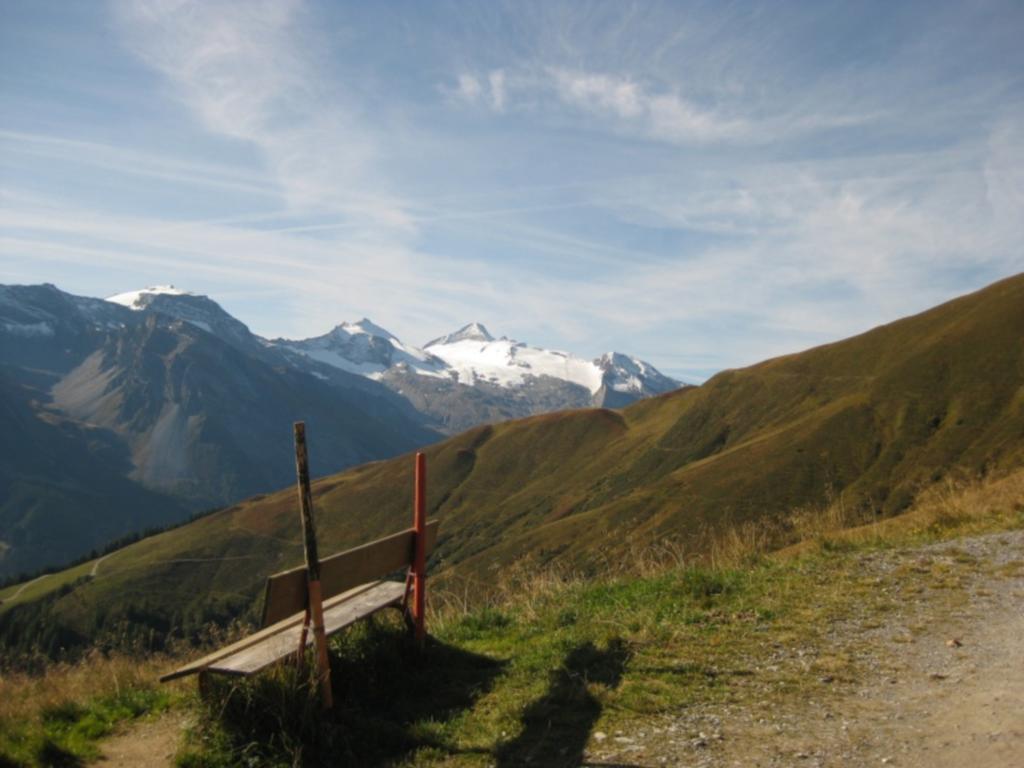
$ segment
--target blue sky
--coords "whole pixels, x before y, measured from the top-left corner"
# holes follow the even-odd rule
[[[263,336],[316,336],[343,320],[367,316],[417,345],[475,319],[499,334],[592,356],[609,349],[631,352],[686,380],[867,330],[1024,269],[1024,6],[1018,2],[797,3],[305,2],[295,0],[111,2],[11,0],[0,5],[0,283],[53,282],[70,292],[103,296],[162,282],[210,295]]]

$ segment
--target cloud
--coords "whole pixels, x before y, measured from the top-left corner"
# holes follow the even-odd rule
[[[310,50],[316,38],[305,25],[304,5],[297,0],[118,0],[113,6],[124,44],[141,60],[164,77],[184,105],[207,131],[254,144],[263,154],[269,171],[282,187],[286,204],[295,209],[334,211],[397,230],[413,229],[399,198],[389,192],[379,170],[381,151],[377,132],[364,123],[354,100],[321,77]]]
[[[38,88],[20,100],[16,89],[2,94],[10,131],[0,135],[4,165],[0,277],[51,281],[87,294],[168,281],[219,296],[271,296],[236,312],[263,334],[309,335],[365,313],[414,343],[475,319],[529,341],[591,354],[616,346],[681,374],[697,360],[703,370],[736,365],[863,330],[1024,268],[1024,139],[1014,26],[992,12],[940,10],[926,20],[849,6],[826,14],[768,13],[753,6],[657,7],[626,15],[614,4],[489,5],[478,13],[444,16],[410,8],[399,16],[381,6],[269,0],[244,1],[115,0],[111,64],[121,71],[133,121],[77,122],[87,97],[68,105]],[[179,108],[195,130],[174,123],[173,151],[166,140],[168,105]],[[61,121],[30,117],[46,98]],[[77,46],[61,46],[70,72]],[[82,34],[53,19],[58,35]]]
[[[745,120],[725,118],[711,110],[703,109],[673,92],[652,92],[627,77],[615,76],[552,68],[549,72],[556,94],[563,103],[595,114],[612,116],[636,127],[651,138],[671,142],[702,142],[727,140],[748,137],[751,131],[751,125]]]
[[[457,77],[457,86],[453,93],[453,95],[466,102],[473,103],[480,97],[482,90],[480,82],[474,75],[463,73]]]
[[[1007,123],[984,139],[939,153],[926,151],[804,163],[764,162],[687,180],[669,172],[611,179],[550,190],[526,188],[508,194],[543,208],[543,194],[593,210],[595,220],[636,223],[649,230],[707,233],[712,238],[698,247],[656,252],[603,239],[601,232],[575,232],[532,220],[529,206],[490,207],[469,214],[456,206],[444,220],[464,237],[480,234],[492,250],[504,241],[519,254],[542,254],[548,266],[538,271],[511,260],[426,255],[369,229],[326,241],[308,237],[300,228],[265,230],[217,222],[169,222],[158,217],[132,217],[5,196],[0,225],[6,236],[0,247],[10,270],[20,262],[57,265],[89,264],[89,274],[139,282],[172,282],[212,293],[277,291],[289,309],[272,314],[228,306],[263,334],[313,335],[356,315],[368,315],[414,344],[475,318],[527,340],[592,355],[609,346],[635,353],[678,375],[699,376],[717,368],[740,365],[856,333],[926,307],[1024,267],[1019,251],[1024,232],[1019,212],[1024,195],[1024,133]],[[440,204],[424,211],[439,220],[447,213]]]
[[[496,112],[503,112],[510,103],[512,91],[517,97],[517,102],[529,106],[535,115],[550,116],[566,108],[591,117],[604,118],[610,131],[674,145],[720,143],[767,144],[778,140],[822,131],[863,125],[879,118],[879,112],[838,109],[823,112],[809,111],[802,105],[780,104],[774,112],[760,114],[734,104],[730,110],[723,107],[736,99],[719,98],[715,106],[704,106],[680,94],[678,86],[654,87],[642,84],[628,74],[612,74],[551,66],[528,66],[509,74],[506,69],[492,70],[485,76],[466,72],[459,74],[454,87],[441,88],[454,101],[470,104],[483,103]]]
[[[444,85],[440,86],[440,91],[454,102],[472,105],[482,103],[495,112],[503,112],[506,105],[506,72],[502,69],[495,69],[482,76],[466,72],[458,74],[454,87]]]
[[[21,156],[90,167],[102,172],[138,176],[162,182],[237,192],[265,197],[279,198],[280,191],[275,182],[265,174],[214,163],[205,163],[93,141],[86,141],[56,136],[0,130],[0,145],[6,158]]]
[[[619,78],[601,74],[592,74],[553,69],[550,72],[559,97],[565,102],[575,106],[598,111],[609,111],[623,118],[634,119],[645,113],[649,99],[641,90],[640,86],[626,78]]]
[[[505,74],[503,70],[494,70],[489,73],[488,82],[490,87],[491,105],[495,111],[500,112],[504,110],[506,94],[505,89]]]
[[[714,331],[729,348],[734,365],[861,332],[874,325],[924,309],[988,281],[1024,269],[1020,246],[1024,239],[1024,223],[1018,213],[1024,197],[1024,133],[1002,125],[986,140],[967,143],[942,152],[894,153],[810,163],[764,163],[736,169],[725,178],[701,178],[689,189],[671,186],[669,176],[624,183],[618,191],[593,191],[595,203],[622,221],[637,221],[648,227],[711,234],[709,245],[685,254],[638,265],[595,290],[614,323],[642,330],[655,316],[668,327],[696,329],[718,317]],[[745,316],[742,338],[728,339],[728,325]]]

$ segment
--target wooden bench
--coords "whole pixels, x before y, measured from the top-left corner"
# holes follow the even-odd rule
[[[205,686],[205,676],[212,673],[239,676],[251,675],[289,656],[303,658],[307,647],[317,643],[321,664],[321,684],[326,706],[331,706],[325,642],[327,637],[385,608],[392,607],[402,609],[419,640],[424,635],[425,560],[435,545],[439,521],[425,519],[425,457],[417,453],[413,527],[392,535],[320,560],[315,558],[315,537],[305,455],[304,431],[296,424],[296,438],[300,504],[303,508],[303,525],[306,541],[307,565],[269,576],[266,584],[261,630],[162,676],[159,681],[164,682],[198,673],[201,688]],[[405,582],[383,580],[386,576],[407,567]],[[308,632],[311,620],[314,632]]]

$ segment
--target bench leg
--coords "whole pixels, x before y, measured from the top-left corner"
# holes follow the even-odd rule
[[[307,604],[307,606],[301,632],[300,640],[296,655],[296,663],[299,668],[304,670],[306,658],[306,649],[308,637],[308,631],[310,623],[310,610]]]
[[[411,566],[407,573],[405,585],[405,591],[401,604],[395,606],[402,614],[407,627],[412,634],[415,630],[415,623],[412,605],[410,598],[412,594],[414,576]]]
[[[393,607],[400,612],[407,628],[410,632],[414,632],[415,625],[414,620],[409,607],[403,603],[394,605]]]

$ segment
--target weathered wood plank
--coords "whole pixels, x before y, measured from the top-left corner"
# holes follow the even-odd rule
[[[320,577],[322,593],[325,599],[367,582],[379,579],[411,563],[413,555],[414,530],[410,529],[331,556],[320,561]],[[262,625],[268,626],[306,608],[306,568],[298,567],[269,577],[266,587]],[[428,521],[425,549],[428,556],[436,542],[439,522],[435,519]]]
[[[304,618],[304,609],[301,611],[256,632],[236,642],[223,647],[213,652],[160,677],[160,682],[165,682],[199,672],[215,661],[263,641],[267,638],[294,626],[300,626]],[[335,596],[328,604],[334,604],[341,602],[376,586],[376,582],[361,585],[340,595]]]
[[[324,602],[324,621],[325,631],[328,636],[386,607],[400,603],[404,599],[405,587],[404,583],[387,581],[375,584],[357,595],[343,598],[339,597]],[[259,642],[220,659],[206,667],[207,671],[233,675],[250,675],[295,652],[300,642],[301,624],[295,624]]]
[[[323,614],[323,595],[320,580],[320,561],[317,547],[308,462],[308,452],[305,433],[305,422],[294,422],[294,436],[296,455],[297,484],[304,537],[304,548],[307,577],[307,607],[317,652],[317,676],[324,709],[333,708],[333,698],[328,653]],[[304,649],[307,638],[305,621],[302,626],[299,645]],[[266,644],[272,644],[275,639],[269,639]]]

